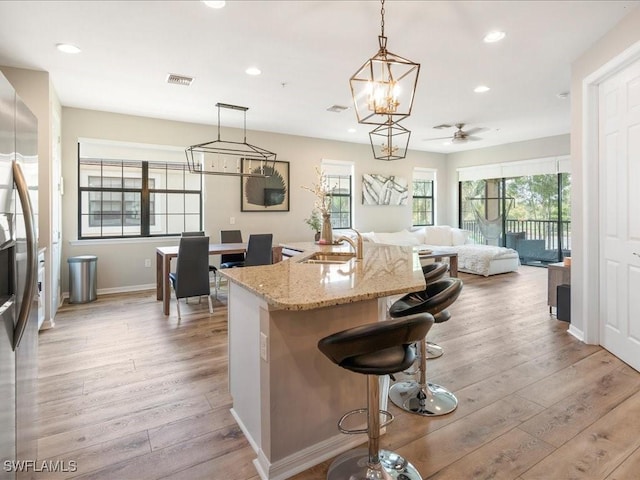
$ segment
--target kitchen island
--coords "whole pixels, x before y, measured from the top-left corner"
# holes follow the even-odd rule
[[[350,246],[322,246],[311,243],[284,244],[282,249],[301,253],[275,265],[220,270],[229,281],[229,387],[233,402],[232,413],[258,456],[254,463],[262,479],[284,479],[366,441],[366,436],[340,434],[336,425],[340,417],[348,411],[366,406],[366,377],[354,374],[335,366],[318,351],[317,343],[320,338],[338,331],[387,318],[387,296],[423,290],[425,283],[417,253],[410,247],[371,244],[365,246],[362,260],[343,257],[332,264],[308,259],[317,252],[349,252]]]

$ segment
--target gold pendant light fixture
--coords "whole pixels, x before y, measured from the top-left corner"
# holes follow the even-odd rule
[[[248,107],[220,103],[216,103],[218,111],[217,140],[191,146],[185,150],[188,166],[191,173],[214,175],[222,175],[246,177],[259,177],[264,178],[273,175],[275,171],[276,154],[260,147],[247,143],[246,138],[246,113]],[[243,142],[222,140],[220,130],[220,108],[222,108],[244,112]]]
[[[408,147],[411,132],[397,122],[395,122],[389,117],[388,122],[377,127],[369,133],[374,158],[387,161],[405,158]]]
[[[364,63],[356,73],[349,80],[358,123],[378,125],[378,127],[369,133],[375,158],[390,160],[405,158],[410,132],[397,123],[401,120],[407,118],[411,113],[420,68],[419,64],[388,51],[387,46],[387,38],[384,33],[384,0],[381,0],[381,33],[378,37],[379,49],[375,55]],[[373,140],[379,141],[380,136],[388,142],[380,145]],[[399,144],[406,139],[406,144]],[[379,156],[375,153],[385,153]]]

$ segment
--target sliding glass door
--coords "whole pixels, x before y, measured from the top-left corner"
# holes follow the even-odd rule
[[[462,228],[472,231],[471,236],[476,243],[505,246],[517,250],[523,264],[540,265],[561,261],[564,257],[570,255],[571,247],[570,198],[571,182],[569,173],[527,175],[509,178],[501,178],[461,181],[459,185],[460,201],[460,224]]]

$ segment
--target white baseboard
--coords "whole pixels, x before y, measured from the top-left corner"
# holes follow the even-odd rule
[[[156,284],[155,283],[151,284],[133,285],[129,286],[97,289],[97,295],[105,294],[128,293],[149,290],[156,290]],[[62,299],[69,299],[69,292],[67,291],[62,293]]]
[[[258,458],[253,461],[255,467],[259,475],[262,480],[285,480],[324,461],[354,448],[366,442],[366,436],[356,435],[356,436],[337,433],[336,435],[324,441],[306,448],[294,454],[272,463],[265,457],[262,451],[258,451]]]
[[[250,434],[232,407],[230,411],[252,448],[257,453],[257,458],[252,461],[261,480],[285,480],[320,463],[366,442],[366,436],[355,436],[338,433],[334,436],[324,441],[306,448],[294,454],[272,463],[266,457],[260,447]]]
[[[583,342],[584,342],[584,335],[583,331],[578,329],[575,326],[571,325],[567,331],[570,334],[579,340]]]

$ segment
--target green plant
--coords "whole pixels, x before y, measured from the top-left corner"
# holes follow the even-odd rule
[[[320,232],[322,223],[319,212],[318,210],[314,208],[311,213],[309,217],[304,219],[305,223],[315,232]]]

